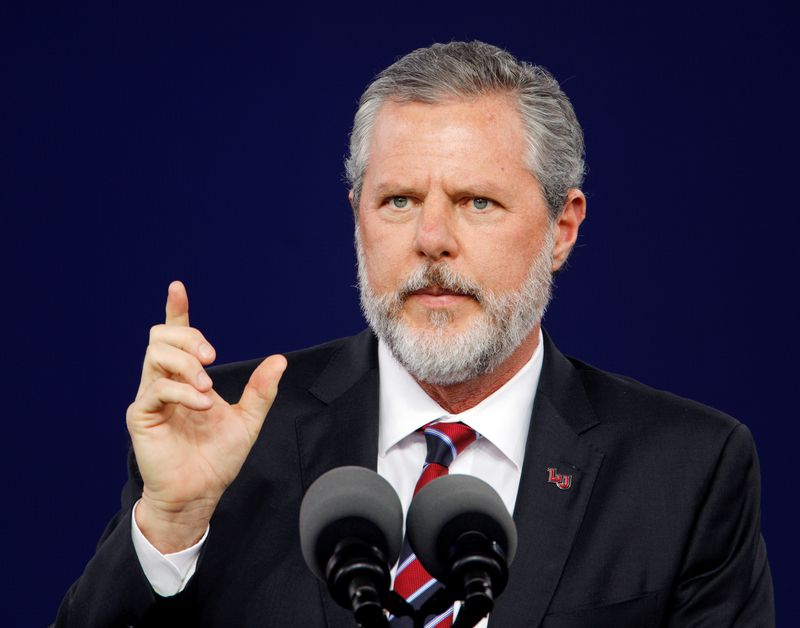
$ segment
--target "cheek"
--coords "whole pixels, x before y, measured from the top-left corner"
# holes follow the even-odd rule
[[[465,251],[464,258],[469,272],[487,289],[499,292],[504,292],[518,287],[526,277],[535,257],[539,236],[520,230],[512,233],[506,233],[502,238],[496,233],[491,235],[487,234],[477,242],[473,242],[472,253]]]
[[[404,276],[408,247],[403,245],[398,230],[385,229],[377,229],[372,225],[362,222],[360,231],[362,247],[368,276],[372,288],[379,292],[392,288],[397,284],[399,279]]]

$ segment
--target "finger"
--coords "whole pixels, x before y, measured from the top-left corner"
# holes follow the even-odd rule
[[[179,378],[202,392],[206,392],[212,388],[212,382],[199,360],[193,355],[166,343],[155,343],[148,346],[145,358],[145,371],[153,378],[166,375]]]
[[[204,411],[210,409],[213,404],[211,397],[206,394],[200,392],[188,384],[165,378],[160,378],[152,384],[135,404],[137,410],[144,413],[153,413],[160,412],[168,404],[179,404],[189,409],[197,411]]]
[[[189,304],[187,291],[183,283],[179,281],[173,281],[169,286],[166,307],[166,318],[165,323],[168,325],[174,325],[189,326]]]
[[[164,343],[175,347],[193,355],[204,365],[210,365],[216,358],[215,349],[206,339],[200,331],[195,328],[163,324],[153,326],[150,330],[150,344]]]
[[[237,407],[244,411],[248,417],[257,423],[259,428],[271,406],[277,393],[278,383],[287,365],[286,358],[281,355],[274,355],[265,359],[252,374],[248,383],[244,390]]]

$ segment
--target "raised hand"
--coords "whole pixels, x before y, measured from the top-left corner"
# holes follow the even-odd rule
[[[183,283],[176,281],[169,285],[165,324],[152,327],[143,367],[141,382],[134,402],[128,408],[126,420],[144,486],[142,499],[136,510],[136,522],[149,541],[163,553],[174,552],[192,545],[201,537],[225,489],[236,477],[258,434],[276,395],[278,382],[286,366],[286,359],[278,354],[266,358],[253,373],[238,403],[231,406],[213,390],[213,383],[203,368],[215,360],[215,351],[199,330],[189,326],[188,297]]]

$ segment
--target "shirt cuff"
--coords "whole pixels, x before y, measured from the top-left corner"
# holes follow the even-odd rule
[[[135,512],[139,502],[137,501],[133,508],[131,520],[131,535],[134,548],[144,573],[154,591],[162,597],[170,597],[175,595],[183,590],[195,571],[200,551],[209,533],[210,525],[206,530],[201,539],[193,546],[175,553],[163,554],[148,541],[136,523]]]

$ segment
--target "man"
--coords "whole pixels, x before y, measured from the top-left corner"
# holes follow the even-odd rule
[[[585,215],[582,134],[569,102],[551,76],[492,46],[477,42],[436,45],[410,53],[382,73],[366,90],[356,114],[347,164],[355,222],[362,307],[372,331],[287,356],[220,367],[206,373],[215,352],[201,332],[189,326],[187,293],[178,281],[169,287],[166,323],[152,328],[139,391],[126,416],[132,443],[130,474],[119,513],[107,528],[96,554],[61,605],[57,625],[353,626],[351,615],[335,605],[302,563],[297,532],[298,505],[307,487],[326,470],[351,463],[372,468],[391,481],[406,510],[427,454],[421,426],[460,422],[482,436],[453,459],[449,472],[475,474],[494,486],[518,524],[519,546],[508,586],[488,620],[496,626],[772,626],[772,585],[759,526],[759,477],[753,442],[744,426],[718,412],[563,357],[540,328],[554,273],[564,266]],[[449,610],[438,625],[450,625]]]

